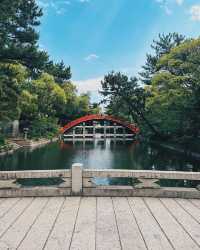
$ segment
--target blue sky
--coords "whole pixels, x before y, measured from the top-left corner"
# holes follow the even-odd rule
[[[136,75],[145,61],[145,57],[146,53],[150,52],[150,45],[153,39],[156,39],[159,33],[178,32],[189,37],[196,37],[200,36],[200,0],[36,0],[43,9],[44,15],[41,20],[40,33],[40,48],[47,50],[53,60],[58,61],[63,59],[66,64],[71,66],[73,75],[72,80],[77,86],[80,93],[90,91],[94,101],[98,99],[98,90],[100,86],[100,81],[106,73],[113,70],[125,72],[129,75]]]

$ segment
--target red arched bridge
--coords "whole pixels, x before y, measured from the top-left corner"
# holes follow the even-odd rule
[[[69,137],[78,138],[84,138],[95,137],[97,134],[101,139],[101,136],[105,138],[106,137],[116,138],[118,137],[131,138],[140,132],[139,128],[134,124],[131,124],[118,118],[112,116],[104,115],[95,114],[91,115],[87,115],[70,122],[60,129],[60,132],[66,137],[71,138]]]

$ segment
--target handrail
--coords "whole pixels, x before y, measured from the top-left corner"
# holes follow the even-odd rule
[[[145,170],[130,170],[110,169],[84,169],[83,173],[83,177],[96,177],[109,178],[107,177],[114,178],[121,177],[128,178],[133,177],[138,178],[155,179],[153,178],[162,179],[169,179],[188,180],[200,180],[200,172],[194,172],[174,171],[165,171]]]
[[[84,169],[82,164],[77,163],[72,165],[72,169],[61,170],[48,170],[4,171],[0,171],[0,197],[34,196],[58,196],[65,195],[63,196],[75,195],[98,196],[96,195],[105,196],[142,196],[165,197],[200,198],[200,172],[169,171],[141,170],[102,169]],[[62,181],[58,183],[58,185],[46,187],[26,187],[21,185],[18,181],[21,179],[36,179],[39,178],[60,178]],[[115,187],[97,185],[94,181],[95,178],[133,178],[133,184],[129,184],[128,186],[113,186]],[[191,181],[196,188],[190,188],[182,187],[178,188],[160,187],[158,181],[163,179]]]
[[[71,170],[25,170],[23,171],[0,171],[0,180],[6,180],[19,179],[42,178],[51,178],[62,177],[64,178],[71,177]]]

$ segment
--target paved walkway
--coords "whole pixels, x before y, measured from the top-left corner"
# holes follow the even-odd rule
[[[102,250],[113,250],[121,249],[128,250],[141,249],[164,250],[171,249],[184,250],[200,249],[200,200],[163,199],[151,198],[90,198],[69,197],[65,198],[24,198],[0,199],[0,249],[13,249],[36,250],[45,249],[60,250],[64,249],[85,250],[95,249]]]

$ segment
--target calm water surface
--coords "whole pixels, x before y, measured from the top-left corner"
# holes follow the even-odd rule
[[[0,157],[0,170],[31,170],[54,169],[69,169],[73,163],[83,163],[85,168],[92,168],[101,169],[105,168],[120,169],[142,169],[149,170],[153,169],[160,170],[169,170],[200,171],[200,160],[195,159],[183,154],[179,154],[173,151],[165,149],[160,146],[143,144],[144,143],[133,142],[125,143],[121,142],[115,143],[108,139],[104,143],[103,141],[87,142],[76,142],[74,145],[72,142],[66,143],[53,143],[33,150],[23,149],[18,150],[14,154]]]

